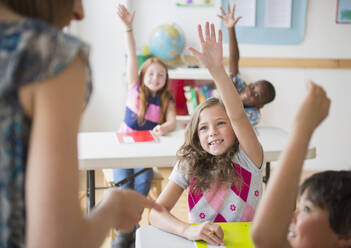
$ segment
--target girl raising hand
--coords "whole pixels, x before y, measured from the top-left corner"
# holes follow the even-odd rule
[[[136,52],[136,47],[132,25],[136,11],[129,12],[124,5],[118,5],[117,13],[124,25],[126,33],[127,55],[127,71],[128,93],[124,120],[119,130],[121,132],[126,132],[138,130],[151,130],[157,135],[165,135],[176,128],[176,118],[175,105],[172,94],[168,90],[168,73],[167,66],[159,59],[154,57],[146,60],[140,69],[140,74],[138,71],[138,62]],[[153,170],[149,169],[135,178],[133,182],[129,182],[119,187],[132,189],[146,196],[148,194],[153,176]],[[113,242],[112,247],[128,247],[133,244],[135,238],[134,232],[126,233],[119,233]],[[118,182],[142,170],[143,168],[135,169],[113,169],[114,178],[114,182]]]
[[[177,153],[178,161],[173,170],[168,184],[156,202],[164,207],[162,212],[151,211],[151,223],[159,228],[184,237],[190,240],[203,240],[214,245],[223,245],[223,230],[216,222],[229,222],[252,221],[262,190],[262,183],[261,167],[263,159],[263,151],[252,127],[244,111],[242,102],[233,84],[227,75],[222,64],[222,33],[219,31],[217,40],[214,26],[206,22],[204,34],[200,25],[198,30],[201,47],[200,51],[193,48],[189,49],[209,71],[215,82],[222,99],[211,98],[199,105],[192,116],[185,133],[185,141]],[[191,225],[180,220],[174,216],[170,212],[183,192],[188,186],[189,223],[201,223],[197,225]]]

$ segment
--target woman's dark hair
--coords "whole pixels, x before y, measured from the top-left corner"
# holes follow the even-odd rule
[[[29,17],[36,18],[51,24],[58,24],[65,23],[66,19],[69,19],[73,11],[74,4],[74,0],[0,0],[0,2],[5,4],[9,8],[21,15]]]
[[[327,211],[329,215],[329,222],[332,229],[344,238],[351,238],[351,171],[327,171],[319,173],[313,175],[304,181],[300,188],[300,196],[306,191],[306,199],[310,201],[318,207]]]

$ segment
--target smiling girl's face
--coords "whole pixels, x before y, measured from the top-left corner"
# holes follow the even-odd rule
[[[199,122],[197,131],[201,147],[207,152],[212,155],[217,156],[222,154],[226,152],[229,148],[233,146],[236,137],[232,127],[225,110],[222,105],[217,104],[207,108],[203,109],[199,116]]]

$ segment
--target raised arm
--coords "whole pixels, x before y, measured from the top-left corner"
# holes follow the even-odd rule
[[[133,31],[132,23],[135,15],[135,11],[131,12],[131,13],[127,10],[125,6],[121,4],[118,5],[117,13],[120,18],[122,21],[125,27],[126,34],[127,54],[127,77],[128,85],[132,86],[133,85],[138,82],[138,62],[136,52],[136,45],[134,36]]]
[[[224,10],[225,9],[221,8],[220,9],[222,15],[218,15],[218,16],[224,23],[226,27],[228,32],[229,54],[229,71],[230,75],[228,75],[232,78],[239,73],[239,63],[240,55],[236,36],[235,27],[237,23],[242,17],[240,16],[236,18],[234,16],[236,5],[234,4],[232,10],[230,7],[229,1],[227,4],[227,12],[226,14]]]
[[[262,164],[263,156],[262,148],[250,123],[244,111],[243,104],[235,87],[225,71],[222,62],[222,33],[219,29],[218,41],[216,41],[215,27],[211,23],[211,31],[208,21],[205,26],[205,36],[204,38],[201,26],[199,25],[198,29],[201,46],[201,52],[193,48],[188,48],[208,69],[216,84],[230,120],[234,131],[239,141],[241,147],[257,167],[260,168]]]
[[[27,247],[85,247],[99,247],[102,243],[110,228],[116,228],[130,231],[139,220],[144,207],[157,206],[143,196],[132,191],[111,190],[105,198],[92,212],[89,216],[84,216],[81,210],[78,195],[79,184],[77,150],[77,134],[81,115],[85,101],[86,91],[86,69],[83,61],[78,57],[58,75],[42,82],[32,84],[20,90],[20,97],[27,114],[33,120],[32,125],[26,174],[26,208],[27,224],[26,229]]]
[[[188,223],[182,221],[170,213],[170,212],[180,197],[184,190],[179,186],[170,180],[169,182],[159,197],[156,202],[164,207],[162,211],[156,211],[152,210],[150,216],[150,220],[152,225],[157,227],[165,231],[181,236],[190,240],[203,240],[211,244],[216,245],[223,245],[223,232],[219,225],[213,223],[207,222],[203,223],[199,225],[192,225]]]
[[[312,82],[307,82],[308,93],[297,112],[287,146],[279,160],[277,168],[270,179],[265,193],[260,203],[253,222],[252,235],[256,247],[288,247],[287,237],[288,229],[296,202],[296,200],[301,172],[310,139],[314,131],[321,122],[325,119],[328,114],[330,102],[324,90]]]

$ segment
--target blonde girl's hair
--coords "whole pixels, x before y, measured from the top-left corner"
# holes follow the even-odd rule
[[[141,125],[144,119],[145,114],[148,106],[147,100],[151,94],[151,91],[146,87],[144,83],[144,79],[146,71],[150,65],[156,63],[160,65],[165,69],[166,73],[166,80],[165,85],[156,93],[160,94],[161,110],[161,114],[159,124],[165,123],[166,119],[167,111],[170,101],[173,100],[173,95],[168,89],[169,80],[168,71],[166,64],[161,60],[155,57],[153,57],[146,60],[143,64],[140,69],[139,77],[140,85],[140,96],[139,94],[140,107],[139,111],[137,115],[139,125]]]
[[[233,166],[233,157],[238,150],[239,144],[237,138],[232,146],[228,151],[223,154],[218,156],[214,156],[205,151],[201,146],[198,134],[198,128],[200,115],[203,110],[217,105],[221,106],[225,109],[224,105],[220,99],[212,97],[200,104],[195,110],[185,131],[185,139],[184,143],[177,152],[177,159],[179,160],[181,171],[187,175],[190,180],[194,180],[193,193],[198,193],[200,189],[204,193],[212,184],[217,179],[230,185],[234,182],[238,186],[241,184],[242,178],[238,176]]]
[[[35,18],[39,19],[53,25],[58,25],[65,22],[70,19],[73,12],[74,0],[0,0],[0,2],[5,4],[9,8],[23,16]]]

